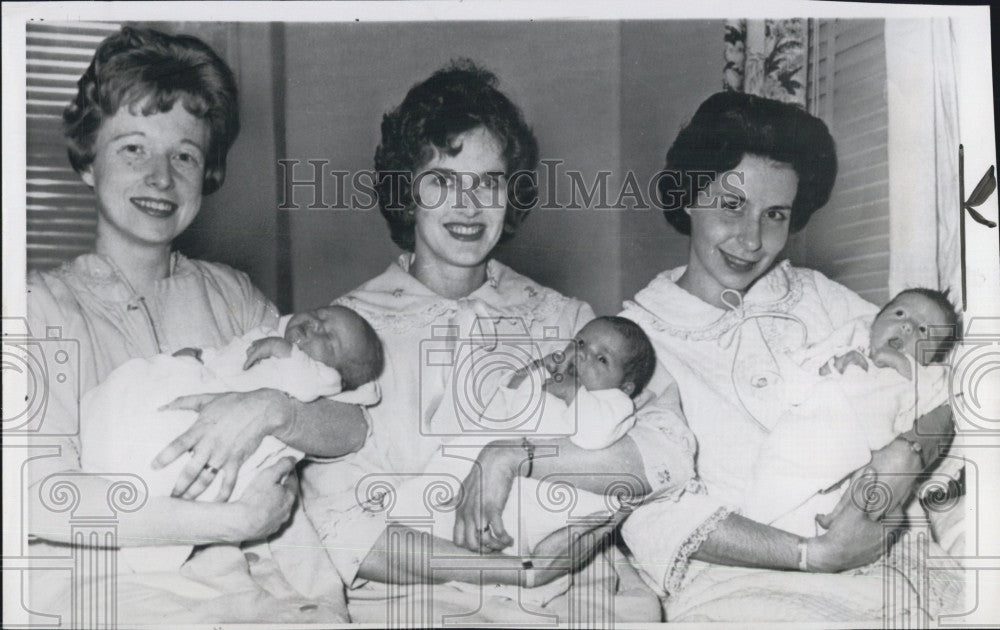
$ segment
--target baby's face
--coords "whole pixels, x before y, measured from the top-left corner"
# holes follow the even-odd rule
[[[296,314],[289,320],[284,337],[289,342],[297,346],[310,357],[338,370],[342,362],[353,356],[357,356],[363,344],[363,322],[358,314],[347,308],[336,306],[329,306]]]
[[[624,366],[628,359],[627,343],[611,324],[597,319],[584,326],[565,350],[566,370],[567,374],[576,375],[578,383],[590,391],[609,389],[627,389],[626,393],[631,395],[632,383],[625,383]]]
[[[948,326],[948,316],[940,307],[927,297],[917,294],[907,293],[898,296],[891,301],[875,319],[871,328],[871,351],[873,355],[888,348],[900,353],[919,359],[916,355],[916,342],[928,338],[931,326]],[[927,364],[928,356],[920,363]]]

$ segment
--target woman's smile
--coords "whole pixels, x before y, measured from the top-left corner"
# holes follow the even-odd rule
[[[475,241],[481,239],[485,233],[486,227],[485,223],[445,223],[444,226],[452,236],[458,240],[467,241]]]
[[[751,260],[735,256],[728,253],[720,248],[719,251],[725,263],[729,268],[738,273],[746,273],[752,271],[759,261],[760,260]]]
[[[177,204],[167,200],[157,199],[145,197],[131,197],[130,200],[133,205],[141,211],[150,216],[157,218],[167,218],[173,215],[177,210],[179,206]]]

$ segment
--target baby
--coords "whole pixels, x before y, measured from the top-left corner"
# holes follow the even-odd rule
[[[435,536],[451,539],[454,522],[454,510],[448,508],[446,500],[425,502],[429,487],[444,478],[455,494],[485,444],[500,438],[525,435],[530,438],[568,436],[574,445],[587,449],[604,449],[625,435],[635,423],[633,399],[640,394],[652,376],[656,365],[655,352],[649,339],[637,324],[621,317],[599,317],[586,324],[564,350],[550,354],[519,370],[508,370],[498,378],[495,391],[455,392],[454,405],[446,397],[431,422],[431,433],[453,435],[420,477],[404,482],[399,489],[393,514],[426,516],[432,512]],[[502,516],[505,528],[513,538],[512,554],[526,555],[545,537],[568,524],[569,520],[602,512],[610,515],[610,506],[603,495],[577,490],[573,502],[568,492],[554,483],[520,476],[512,491]],[[472,422],[479,430],[467,431],[469,421],[459,410],[474,408],[472,400],[460,401],[458,396],[488,400],[483,413]],[[490,365],[487,354],[481,372],[488,373]]]
[[[324,396],[352,404],[373,405],[380,399],[374,380],[380,374],[384,362],[381,343],[371,326],[353,310],[340,306],[329,306],[282,318],[278,330],[258,328],[218,349],[184,349],[174,353],[130,360],[113,371],[102,383],[85,394],[81,403],[81,467],[86,473],[130,473],[140,475],[146,484],[150,496],[169,496],[186,458],[182,458],[157,471],[150,465],[159,451],[191,425],[197,417],[195,412],[160,409],[179,396],[208,393],[241,392],[274,387],[306,403]],[[191,545],[123,548],[118,560],[124,569],[141,566],[144,571],[177,569],[191,552]],[[300,460],[304,454],[268,435],[241,468],[231,498],[237,500],[247,484],[256,476],[256,471],[288,455]],[[215,496],[222,481],[219,475],[201,496],[203,501]]]
[[[943,292],[918,288],[903,290],[885,305],[871,323],[855,321],[794,356],[804,370],[797,388],[800,397],[772,429],[759,454],[744,515],[805,536],[815,534],[814,515],[827,512],[836,504],[841,480],[869,462],[872,451],[878,450],[912,427],[914,420],[948,401],[947,368],[943,363],[958,329],[958,316]],[[825,497],[815,493],[826,489]]]

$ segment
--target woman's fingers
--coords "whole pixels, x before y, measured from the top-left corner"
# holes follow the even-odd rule
[[[172,441],[162,450],[157,455],[154,459],[151,465],[155,471],[171,463],[185,453],[192,449],[199,441],[204,433],[199,423],[195,423],[184,432]]]
[[[192,451],[191,458],[182,470],[171,492],[171,496],[184,498],[188,490],[206,470],[208,463],[209,451],[203,449],[198,451]]]
[[[219,472],[220,484],[215,500],[219,502],[223,502],[228,501],[232,494],[238,475],[238,465],[233,461],[228,461],[225,466]]]
[[[284,477],[290,473],[295,468],[295,459],[291,457],[283,457],[274,464],[264,469],[261,474],[267,474],[270,479],[275,483],[280,483]]]
[[[507,533],[504,527],[501,512],[492,510],[484,514],[483,537],[483,542],[485,546],[494,551],[500,551],[512,545],[513,541],[512,537]]]
[[[200,412],[202,408],[223,394],[211,393],[209,394],[201,394],[182,396],[175,399],[171,402],[159,408],[159,410],[184,410]]]

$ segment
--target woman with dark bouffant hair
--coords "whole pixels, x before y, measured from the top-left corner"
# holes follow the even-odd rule
[[[671,406],[685,417],[698,441],[698,476],[707,492],[685,494],[679,501],[652,501],[637,509],[624,524],[622,534],[642,570],[664,596],[668,621],[773,621],[824,620],[874,625],[894,617],[885,606],[884,589],[915,587],[909,582],[927,568],[905,565],[901,558],[921,555],[910,549],[883,557],[890,532],[920,473],[934,462],[951,433],[951,415],[947,404],[925,415],[911,429],[871,455],[871,463],[858,473],[854,489],[847,483],[832,492],[817,480],[814,496],[795,510],[764,523],[743,516],[755,507],[744,504],[767,437],[801,392],[789,391],[789,353],[806,342],[815,343],[858,317],[869,323],[878,309],[845,287],[812,270],[796,267],[781,258],[790,233],[800,230],[829,197],[837,174],[836,149],[825,123],[796,106],[741,93],[723,91],[705,100],[667,152],[665,172],[658,182],[667,222],[690,239],[688,264],[662,273],[632,299],[622,314],[641,325],[653,342],[661,367],[654,380],[679,390],[683,411],[672,388],[651,405]],[[919,605],[934,616],[956,602],[961,586],[943,571]],[[883,585],[883,576],[891,572],[898,580],[898,586]],[[853,423],[855,418],[829,417],[829,423]],[[858,484],[876,482],[878,490]]]
[[[538,153],[535,138],[518,109],[498,88],[495,75],[465,60],[443,68],[412,88],[400,104],[383,117],[381,141],[376,151],[379,202],[394,241],[405,251],[386,271],[336,301],[359,312],[377,330],[385,348],[385,369],[380,379],[382,403],[370,409],[372,433],[363,449],[348,462],[308,467],[302,485],[307,511],[347,586],[352,619],[384,623],[387,602],[371,597],[372,583],[427,584],[428,588],[406,589],[406,610],[432,610],[436,624],[447,611],[478,611],[464,621],[522,623],[537,619],[537,608],[566,617],[568,572],[597,555],[613,578],[588,586],[607,595],[592,606],[606,606],[633,586],[643,595],[604,611],[620,620],[659,620],[659,604],[627,563],[613,563],[613,547],[601,547],[602,536],[617,524],[611,514],[575,531],[585,536],[577,559],[570,554],[568,533],[562,529],[530,549],[513,548],[511,535],[520,525],[501,518],[511,489],[521,477],[526,484],[560,472],[570,494],[574,487],[607,496],[624,489],[636,495],[654,488],[670,494],[691,477],[690,465],[658,476],[645,470],[660,470],[678,447],[658,425],[677,418],[644,419],[622,439],[599,451],[579,448],[566,437],[535,436],[527,426],[509,430],[481,424],[486,382],[494,371],[561,350],[595,314],[586,304],[546,288],[492,258],[497,243],[515,236],[537,196],[534,174]],[[421,474],[445,443],[461,450],[462,439],[483,440],[491,442],[476,459],[489,476],[442,480],[437,489],[452,488],[452,506],[440,508],[439,496],[425,496],[428,506],[456,511],[454,529],[427,532],[427,522],[410,522],[395,509],[394,491]],[[459,417],[459,433],[437,432],[436,416],[451,413]],[[458,563],[432,565],[429,556],[452,556]],[[641,448],[629,435],[645,435]],[[558,451],[559,457],[537,456]]]
[[[217,190],[225,180],[226,156],[239,131],[237,89],[231,69],[198,38],[127,27],[101,42],[64,116],[70,163],[94,192],[97,220],[95,250],[53,270],[28,275],[29,326],[42,337],[52,326],[79,345],[78,390],[52,388],[40,433],[55,435],[44,443],[60,447],[57,455],[34,459],[29,470],[33,556],[55,543],[76,543],[67,511],[48,509],[47,498],[62,481],[71,480],[82,503],[111,501],[124,480],[80,473],[78,398],[124,362],[190,347],[217,347],[259,326],[275,326],[278,313],[244,273],[220,264],[188,259],[170,246],[198,215],[203,196]],[[322,555],[287,554],[296,544],[315,544],[315,533],[301,515],[282,535],[284,545],[256,568],[295,587],[272,596],[255,580],[237,543],[265,539],[289,521],[296,503],[297,479],[290,458],[261,471],[238,500],[231,502],[194,501],[214,479],[221,477],[220,499],[229,498],[240,466],[268,434],[311,454],[337,456],[359,448],[367,429],[359,408],[327,401],[302,404],[275,390],[262,390],[175,402],[175,408],[199,411],[200,420],[162,452],[154,465],[163,466],[180,457],[186,462],[171,497],[147,496],[133,474],[123,478],[132,485],[134,504],[117,511],[117,546],[149,548],[177,543],[208,545],[170,575],[145,575],[142,568],[114,562],[117,574],[92,576],[115,589],[118,622],[234,622],[247,621],[330,622],[347,619],[332,567],[323,574]],[[33,571],[32,608],[41,613],[86,601],[69,596],[70,581],[60,582],[55,571]],[[325,589],[310,588],[311,579],[325,575],[331,580]]]

